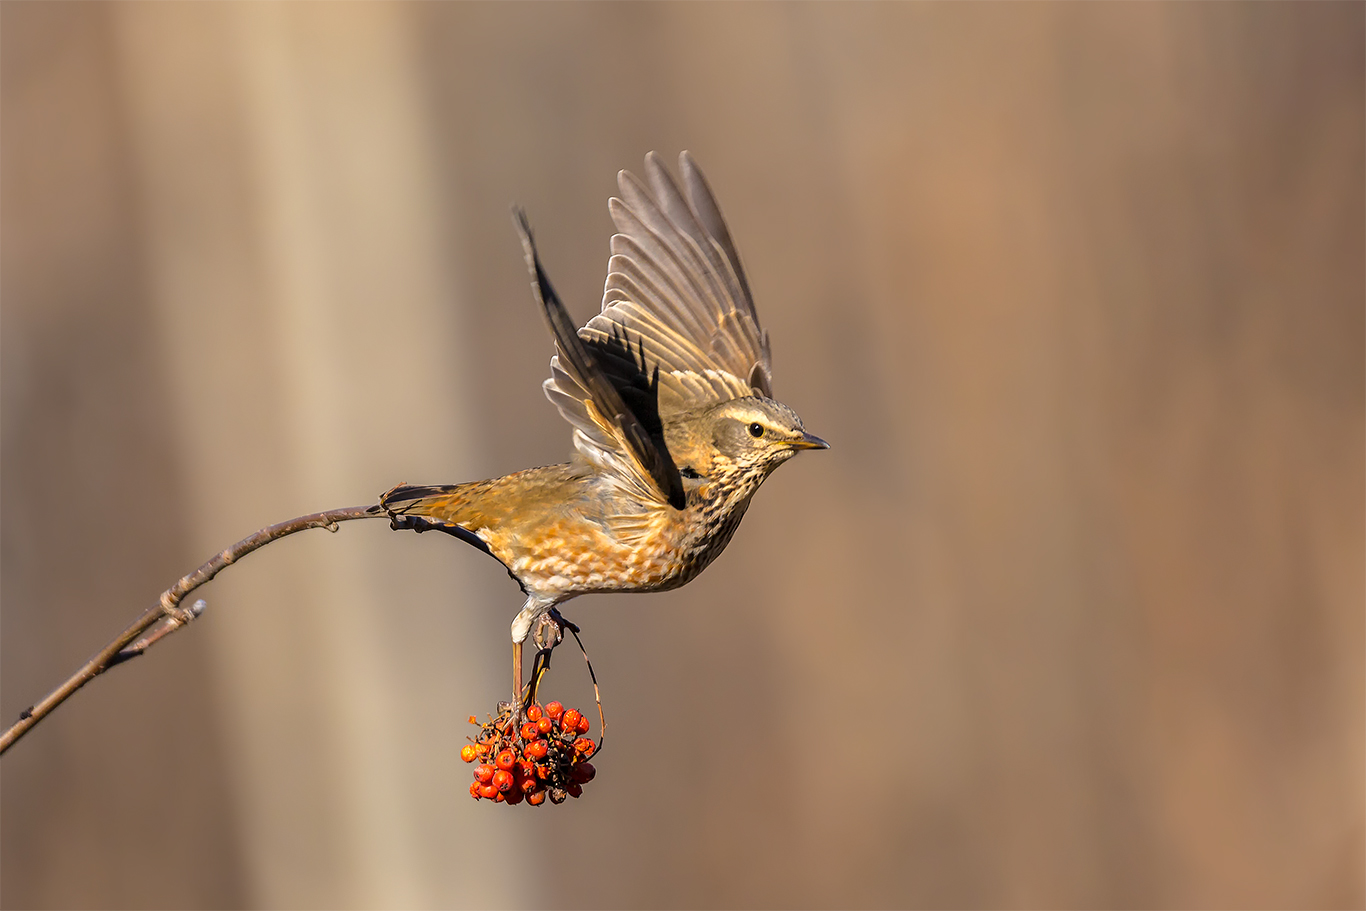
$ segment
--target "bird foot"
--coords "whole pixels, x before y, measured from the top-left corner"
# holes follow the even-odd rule
[[[556,608],[551,608],[538,619],[533,635],[533,641],[539,650],[551,651],[563,641],[564,630],[568,629],[575,633],[580,632],[580,627],[563,617]]]

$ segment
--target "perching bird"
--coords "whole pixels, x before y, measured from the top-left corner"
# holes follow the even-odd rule
[[[772,398],[769,340],[759,321],[740,260],[710,189],[688,152],[679,157],[684,195],[654,152],[644,160],[648,186],[626,170],[619,173],[620,198],[611,198],[608,208],[616,226],[601,312],[578,331],[543,271],[524,214],[515,213],[535,290],[558,344],[544,392],[572,426],[576,455],[570,462],[459,485],[400,486],[383,495],[381,505],[399,527],[443,529],[484,550],[503,564],[527,597],[512,625],[514,702],[523,698],[521,651],[529,633],[558,603],[589,592],[664,591],[686,584],[712,562],[727,545],[759,486],[776,467],[801,450],[829,448],[824,441],[806,432],[796,412]]]

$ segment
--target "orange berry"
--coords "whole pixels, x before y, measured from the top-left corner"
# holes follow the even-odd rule
[[[577,725],[577,731],[581,734],[587,734],[590,728],[590,722],[587,715],[581,716]]]
[[[478,724],[476,716],[472,715],[468,719],[470,724],[476,725]]]
[[[548,734],[554,729],[554,722],[548,717],[543,716],[537,723],[538,731],[542,734]]]
[[[472,762],[477,758],[478,754],[472,744],[467,744],[461,748],[460,755],[461,759],[467,763]]]
[[[545,715],[554,720],[558,720],[564,712],[564,708],[562,704],[557,701],[552,701],[545,706]]]
[[[546,791],[540,790],[531,792],[527,798],[529,804],[537,806],[545,802],[546,796]]]
[[[579,737],[573,743],[573,748],[577,753],[581,753],[585,758],[589,757],[596,751],[596,744],[590,739],[586,737]]]
[[[535,766],[536,778],[543,780],[550,778],[552,774],[550,766],[544,764]]]
[[[479,742],[474,745],[477,754],[481,756],[486,755],[489,751],[489,745],[484,742]]]
[[[498,753],[495,763],[499,770],[510,770],[515,763],[516,757],[515,753],[510,749],[505,749]]]
[[[529,721],[522,726],[521,733],[522,740],[529,742],[540,738],[540,732],[537,724]]]
[[[567,709],[560,720],[562,729],[567,733],[571,733],[576,731],[581,714],[577,709]]]
[[[475,769],[474,776],[477,781],[482,784],[488,784],[494,776],[495,770],[492,766],[485,764],[481,764]]]
[[[588,783],[595,777],[596,771],[593,765],[589,762],[583,761],[574,765],[571,770],[571,776],[575,782],[581,783]]]
[[[540,705],[536,704],[532,704],[526,711],[526,716],[529,721],[534,723],[539,721],[543,715],[543,711]]]
[[[582,793],[582,788],[579,783],[571,781],[565,786],[565,790],[571,797],[578,798]]]
[[[470,794],[476,800],[480,798],[481,784],[477,781],[473,781],[470,786]]]
[[[546,741],[538,740],[527,745],[523,753],[530,759],[542,759],[547,755],[549,747]]]
[[[503,803],[505,800],[505,795],[501,792],[495,792],[494,800],[498,803]]]
[[[482,798],[491,800],[496,798],[499,792],[497,790],[492,784],[485,784],[480,786],[479,791],[479,796]]]
[[[512,788],[513,784],[513,777],[511,773],[505,770],[500,770],[493,775],[491,784],[500,792],[505,792]]]

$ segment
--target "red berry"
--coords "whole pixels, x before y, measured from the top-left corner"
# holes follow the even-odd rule
[[[582,793],[582,788],[579,783],[571,781],[564,788],[571,797],[578,798]]]
[[[590,739],[586,737],[579,737],[573,743],[573,748],[577,753],[581,753],[585,758],[589,757],[596,751],[596,744]]]
[[[529,742],[540,738],[540,732],[537,724],[529,721],[522,726],[521,733],[522,740]]]
[[[546,796],[546,791],[542,790],[538,790],[531,793],[527,798],[529,804],[537,806],[545,802]]]
[[[463,761],[467,763],[472,762],[476,759],[478,755],[473,745],[471,744],[467,744],[460,750],[460,756]]]
[[[513,777],[511,773],[501,769],[494,774],[491,784],[500,792],[505,792],[512,788],[513,784]]]
[[[533,774],[523,778],[518,786],[520,790],[525,793],[529,793],[536,790],[539,786]]]
[[[563,714],[561,721],[562,730],[568,733],[572,733],[576,731],[581,714],[577,709],[568,709]]]
[[[543,711],[540,705],[536,704],[532,704],[526,711],[526,716],[529,721],[534,723],[539,721],[543,715]]]
[[[547,755],[549,747],[546,741],[541,740],[528,744],[523,753],[530,759],[542,759]]]
[[[499,792],[492,784],[485,784],[480,786],[479,792],[479,796],[485,799],[495,799]]]
[[[590,762],[583,761],[574,765],[571,770],[571,776],[574,781],[582,784],[590,782],[595,776],[596,772],[594,767]]]
[[[505,800],[508,805],[517,805],[522,801],[524,796],[522,790],[514,789],[504,793]]]
[[[548,717],[543,716],[537,723],[537,729],[542,734],[548,734],[554,729],[554,722]]]
[[[545,706],[545,715],[554,720],[558,720],[564,712],[564,708],[562,704],[557,701],[552,701]]]
[[[585,715],[580,717],[577,727],[578,734],[587,734],[591,726],[588,717]]]
[[[470,786],[470,794],[476,800],[480,798],[480,792],[481,786],[478,781],[473,781]]]
[[[510,770],[515,763],[516,757],[515,753],[510,749],[505,749],[498,753],[495,763],[499,770]]]
[[[482,784],[488,784],[494,776],[495,770],[492,766],[485,764],[481,764],[475,769],[474,776],[477,781]]]

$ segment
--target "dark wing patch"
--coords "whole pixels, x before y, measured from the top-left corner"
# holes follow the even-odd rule
[[[557,342],[558,351],[568,369],[556,367],[585,392],[598,414],[609,426],[605,428],[632,457],[664,501],[681,510],[686,502],[680,475],[664,443],[657,402],[658,370],[652,382],[641,382],[645,370],[643,349],[637,362],[625,331],[586,341],[579,336],[572,319],[551,285],[539,259],[525,212],[515,208],[514,217],[534,279],[533,287]],[[589,419],[593,418],[582,399],[578,402]],[[568,391],[552,376],[562,394]],[[563,410],[560,399],[551,398]]]

